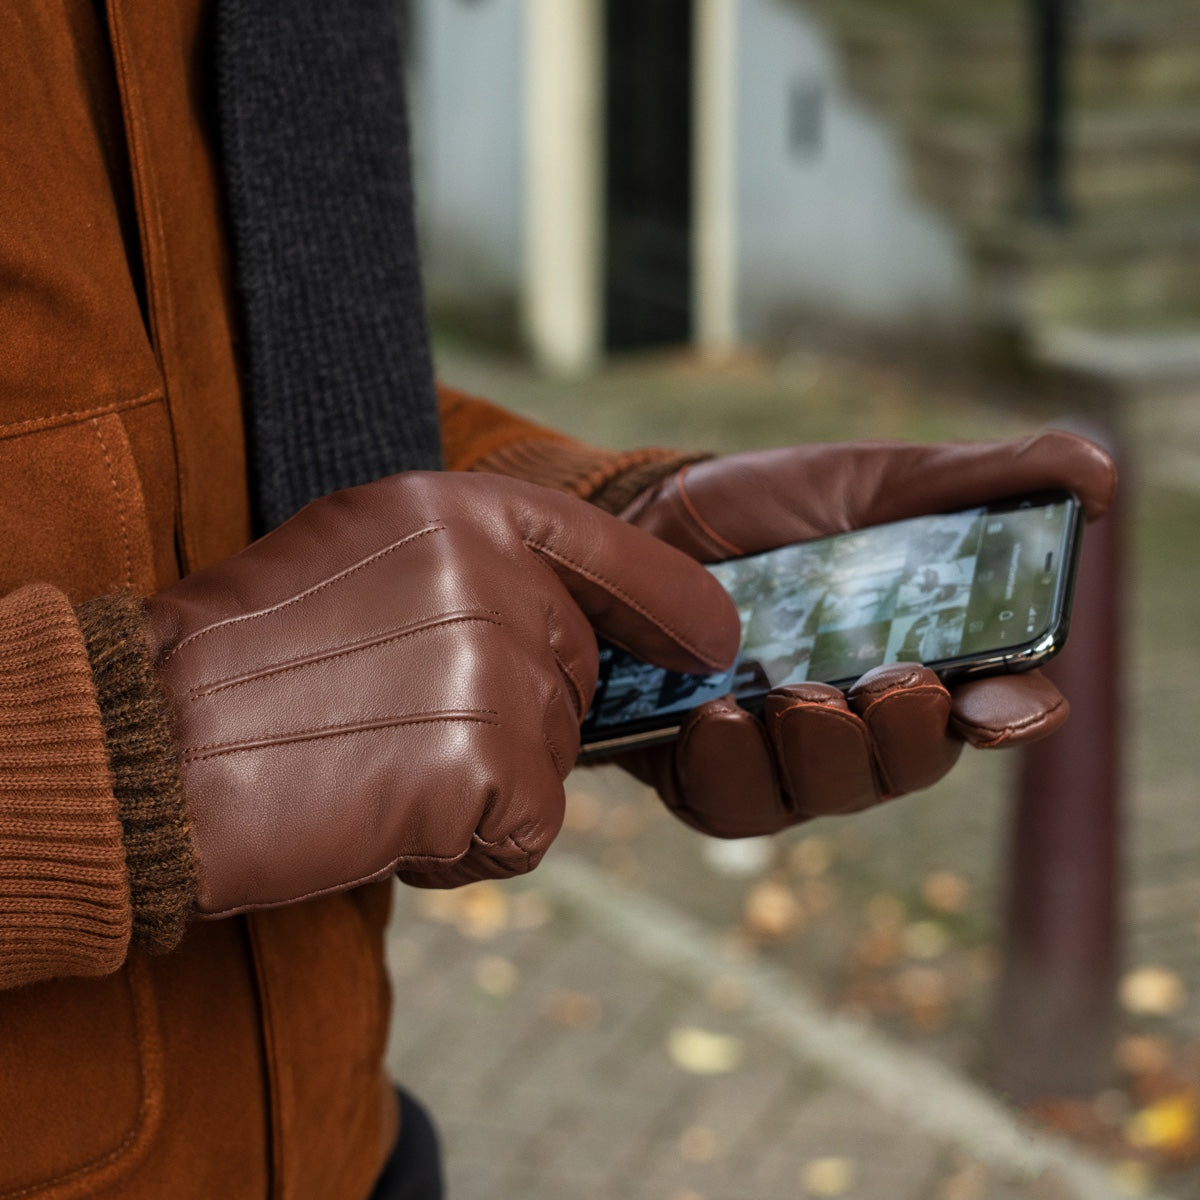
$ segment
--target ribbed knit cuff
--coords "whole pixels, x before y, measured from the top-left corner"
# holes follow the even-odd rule
[[[68,975],[102,975],[116,970],[125,959],[131,931],[131,908],[121,833],[90,665],[69,598],[51,585],[28,585],[0,599],[0,836],[0,988]]]
[[[81,604],[78,614],[93,672],[122,828],[132,901],[132,930],[135,943],[155,954],[173,949],[183,937],[196,895],[196,867],[188,831],[180,770],[166,702],[161,692],[151,656],[144,605],[135,597],[114,594]]]
[[[621,513],[641,492],[682,467],[709,456],[702,454],[685,454],[661,447],[616,452],[594,447],[499,408],[486,401],[441,386],[439,392],[443,436],[447,465],[451,470],[481,471],[509,476],[577,495],[612,513]]]

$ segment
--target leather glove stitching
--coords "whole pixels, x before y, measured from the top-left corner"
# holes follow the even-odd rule
[[[306,657],[209,684],[196,685],[189,691],[189,698],[194,701],[211,696],[219,692],[308,667],[351,656],[362,651],[396,642],[420,633],[456,624],[475,622],[488,623],[503,628],[503,622],[497,619],[501,614],[493,610],[465,611],[416,622],[336,649],[319,652]]]
[[[550,647],[559,669],[565,680],[569,685],[573,694],[572,699],[573,705],[577,718],[581,721],[587,710],[588,706],[587,693],[570,664],[563,657],[556,648]]]
[[[277,613],[312,596],[366,568],[382,558],[430,534],[444,531],[446,527],[441,521],[430,524],[415,532],[395,541],[317,584],[269,607],[218,621],[193,633],[176,644],[161,660],[160,666],[164,665],[187,646],[221,629]]]
[[[567,762],[557,749],[549,735],[543,733],[543,740],[551,757],[560,780],[564,780],[571,769],[571,764]]]
[[[371,732],[417,724],[466,722],[499,726],[498,714],[492,710],[448,710],[441,712],[419,713],[397,717],[381,718],[373,721],[357,722],[319,727],[264,738],[231,743],[217,743],[187,747],[183,754],[183,762],[193,762],[299,742]]]
[[[617,585],[578,562],[563,554],[528,538],[525,543],[528,548],[568,567],[576,574],[598,585],[610,595],[617,597],[630,609],[638,614],[657,629],[666,634],[679,646],[688,651],[695,659],[716,671],[722,669],[725,665],[704,654],[687,638],[670,625],[666,623]]]
[[[708,538],[724,556],[742,557],[747,551],[723,537],[702,517],[694,503],[685,485],[685,476],[687,472],[686,467],[674,477],[675,487],[682,504],[702,535]]]

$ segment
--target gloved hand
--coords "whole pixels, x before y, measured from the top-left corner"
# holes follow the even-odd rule
[[[1003,746],[1036,739],[1056,729],[1067,716],[1067,703],[1040,672],[983,679],[947,691],[931,670],[916,664],[893,664],[868,671],[848,695],[816,681],[783,687],[769,694],[761,721],[727,698],[707,703],[688,718],[675,745],[627,753],[617,760],[655,787],[678,816],[706,833],[730,837],[769,833],[817,815],[855,811],[894,796],[932,785],[952,767],[965,740],[979,746]],[[641,494],[621,516],[705,563],[844,531],[979,504],[1049,487],[1069,488],[1081,499],[1088,520],[1103,515],[1117,486],[1115,467],[1103,449],[1077,436],[1053,431],[1022,440],[996,443],[921,445],[885,442],[812,445],[732,455],[688,466]]]
[[[596,629],[651,661],[682,670],[724,669],[737,653],[737,615],[717,583],[692,560],[581,501],[536,486],[493,476],[410,473],[319,499],[243,552],[174,584],[148,601],[151,639],[181,752],[183,787],[199,878],[199,913],[215,917],[340,890],[396,871],[411,884],[446,886],[525,872],[535,866],[562,824],[563,778],[577,758],[580,718],[590,705],[597,669]]]

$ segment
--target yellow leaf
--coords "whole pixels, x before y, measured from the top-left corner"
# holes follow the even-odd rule
[[[679,1027],[671,1031],[668,1041],[668,1050],[671,1060],[680,1068],[691,1073],[704,1075],[726,1073],[735,1069],[740,1062],[743,1054],[743,1043],[739,1038],[715,1033],[695,1027]]]
[[[804,910],[793,892],[784,884],[770,880],[757,883],[747,895],[744,907],[745,924],[753,933],[770,938],[783,938],[801,929],[805,922]]]
[[[1197,1122],[1200,1115],[1197,1092],[1192,1088],[1168,1096],[1138,1111],[1126,1124],[1125,1135],[1130,1144],[1136,1148],[1164,1152],[1169,1154],[1183,1152],[1194,1143],[1197,1137]]]
[[[480,990],[496,998],[507,997],[514,989],[518,980],[518,972],[516,966],[510,960],[500,956],[486,956],[478,961],[475,968],[475,981]]]
[[[1129,972],[1121,980],[1119,993],[1122,1006],[1130,1014],[1146,1016],[1169,1016],[1179,1011],[1187,1002],[1186,989],[1178,975],[1166,968],[1154,966],[1143,966]]]
[[[937,911],[948,914],[962,913],[967,908],[970,897],[970,885],[963,876],[945,870],[933,872],[926,876],[921,887],[922,897],[926,904]]]
[[[789,852],[788,859],[790,866],[799,874],[809,877],[822,876],[829,868],[833,859],[833,848],[828,839],[820,836],[811,836],[798,841]]]
[[[806,1193],[815,1197],[836,1197],[844,1195],[854,1186],[856,1175],[854,1164],[845,1158],[837,1157],[826,1157],[812,1160],[801,1170],[801,1183]]]

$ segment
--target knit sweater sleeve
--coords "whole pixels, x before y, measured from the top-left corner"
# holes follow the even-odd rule
[[[102,975],[119,969],[132,943],[152,951],[170,950],[182,936],[195,894],[195,874],[175,749],[165,702],[155,680],[142,602],[131,596],[107,596],[75,608],[61,591],[47,584],[31,584],[0,598],[0,822],[0,987],[11,987],[60,976]]]
[[[480,471],[511,476],[573,494],[613,513],[621,512],[640,492],[687,464],[708,456],[661,448],[615,451],[598,448],[447,386],[438,385],[444,457],[449,470]]]
[[[74,610],[64,593],[48,585],[32,584],[0,598],[0,844],[0,986],[10,987],[61,975],[100,975],[116,970],[124,959],[131,936],[132,912],[120,819],[113,789],[103,727],[87,651]]]

